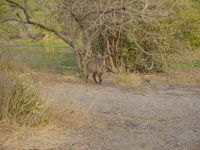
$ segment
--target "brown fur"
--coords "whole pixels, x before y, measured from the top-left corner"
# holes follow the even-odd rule
[[[107,55],[103,57],[98,61],[93,61],[89,62],[86,66],[85,72],[86,78],[86,84],[89,76],[89,74],[93,73],[91,74],[93,74],[93,78],[96,83],[99,84],[97,83],[101,84],[102,80],[103,82],[102,75],[104,71],[105,64],[105,60],[107,56]],[[99,82],[97,82],[96,77],[97,74],[99,78]]]

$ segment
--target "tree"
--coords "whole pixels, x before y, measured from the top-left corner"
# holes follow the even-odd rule
[[[99,54],[104,55],[107,53],[110,55],[108,59],[110,70],[115,71],[117,70],[119,65],[123,65],[128,66],[128,62],[137,64],[143,62],[142,67],[150,69],[153,63],[148,59],[152,60],[156,56],[156,52],[160,47],[156,45],[155,40],[151,37],[158,38],[159,32],[155,30],[162,19],[168,17],[170,13],[171,7],[173,7],[173,3],[168,7],[165,8],[166,4],[166,0],[90,0],[42,0],[44,1],[36,0],[4,0],[0,6],[4,8],[1,12],[1,23],[9,21],[14,21],[20,24],[28,24],[33,25],[53,33],[72,47],[74,52],[78,69],[81,70],[89,58],[94,57]],[[144,61],[137,62],[138,58],[143,58],[146,60]],[[152,42],[154,42],[154,46],[152,48]],[[134,61],[132,58],[134,55]]]
[[[8,7],[2,12],[8,14],[2,17],[1,23],[9,21],[13,21],[24,24],[30,24],[41,28],[48,31],[52,32],[68,44],[73,48],[76,60],[79,70],[83,69],[83,60],[87,60],[87,57],[91,55],[91,44],[94,39],[104,30],[112,26],[117,26],[118,23],[112,20],[109,20],[108,14],[117,14],[123,16],[125,8],[121,2],[117,2],[113,7],[109,7],[108,3],[103,2],[99,1],[77,0],[65,1],[67,0],[53,1],[39,1],[17,0],[6,0],[0,5]],[[51,9],[47,17],[53,22],[57,19],[57,23],[61,23],[61,29],[53,27],[51,23],[45,24],[45,19],[42,23],[35,14],[32,14],[32,9],[41,9],[36,2],[41,3],[47,8]],[[84,45],[79,46],[79,41],[81,38],[83,42],[80,42]]]

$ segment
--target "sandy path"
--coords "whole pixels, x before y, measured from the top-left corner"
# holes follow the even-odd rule
[[[151,150],[149,149],[158,150],[167,150],[171,149],[190,150],[200,150],[200,88],[192,88],[192,89],[176,87],[165,85],[166,86],[156,85],[157,86],[148,85],[148,90],[128,87],[129,88],[112,86],[89,84],[81,84],[65,83],[50,88],[47,94],[49,98],[54,99],[58,103],[69,103],[76,107],[85,110],[90,113],[93,121],[93,125],[85,125],[72,132],[73,138],[76,139],[73,144],[67,142],[60,145],[60,148],[67,149],[79,149],[92,150],[96,149],[109,150]]]
[[[50,109],[53,120],[51,127],[40,130],[36,129],[32,129],[20,131],[14,134],[13,138],[4,139],[0,138],[0,149],[29,150],[200,150],[200,87],[191,88],[187,88],[165,85],[147,84],[142,87],[124,87],[106,83],[99,85],[91,83],[87,84],[79,83],[70,83],[66,82],[52,85],[48,87],[45,93],[46,97],[54,103]]]

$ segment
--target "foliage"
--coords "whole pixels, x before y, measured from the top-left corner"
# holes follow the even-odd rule
[[[200,5],[198,1],[184,0],[179,0],[175,6],[173,8],[172,18],[171,18],[169,23],[168,21],[169,26],[173,27],[174,28],[176,32],[175,37],[179,38],[179,39],[184,41],[190,46],[195,47],[199,47],[200,45]]]
[[[20,37],[20,32],[16,27],[13,23],[13,25],[9,23],[3,23],[5,24],[1,24],[0,29],[0,38],[5,40],[16,39]]]
[[[164,71],[171,67],[176,60],[175,56],[180,55],[185,56],[192,47],[194,48],[200,46],[200,19],[199,13],[200,7],[194,2],[189,0],[179,1],[174,2],[170,0],[166,0],[164,5],[160,6],[162,10],[167,15],[161,16],[157,16],[160,17],[156,20],[149,22],[145,20],[140,20],[142,21],[132,23],[132,28],[129,28],[129,30],[111,30],[104,32],[104,38],[99,37],[96,43],[99,47],[105,51],[108,49],[106,41],[109,41],[109,49],[108,53],[112,55],[116,68],[121,69],[120,67],[123,66],[128,71],[134,71],[136,70],[142,72],[151,70],[152,71]]]

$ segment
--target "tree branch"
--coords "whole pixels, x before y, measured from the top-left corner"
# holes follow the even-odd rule
[[[65,37],[63,36],[65,35],[63,35],[53,28],[51,28],[40,23],[36,22],[30,20],[30,17],[27,11],[27,9],[15,2],[11,0],[7,0],[5,1],[9,3],[11,7],[16,7],[22,10],[25,16],[26,21],[23,22],[21,19],[21,18],[18,13],[17,15],[20,19],[21,21],[14,19],[7,19],[2,22],[11,21],[16,21],[21,23],[25,23],[37,26],[48,31],[52,32],[60,38],[67,43],[72,47],[74,46],[72,42]]]
[[[5,23],[6,22],[13,21],[21,23],[28,23],[26,22],[22,22],[21,20],[13,19],[6,19],[0,22],[1,23]]]
[[[92,11],[88,13],[82,17],[81,16],[80,21],[82,21],[89,16],[93,14],[102,14],[115,13],[126,16],[128,16],[126,13],[118,12],[118,10],[124,10],[125,12],[126,8],[125,7],[121,7],[119,8],[113,8],[109,10],[103,11],[104,10],[100,11]]]

